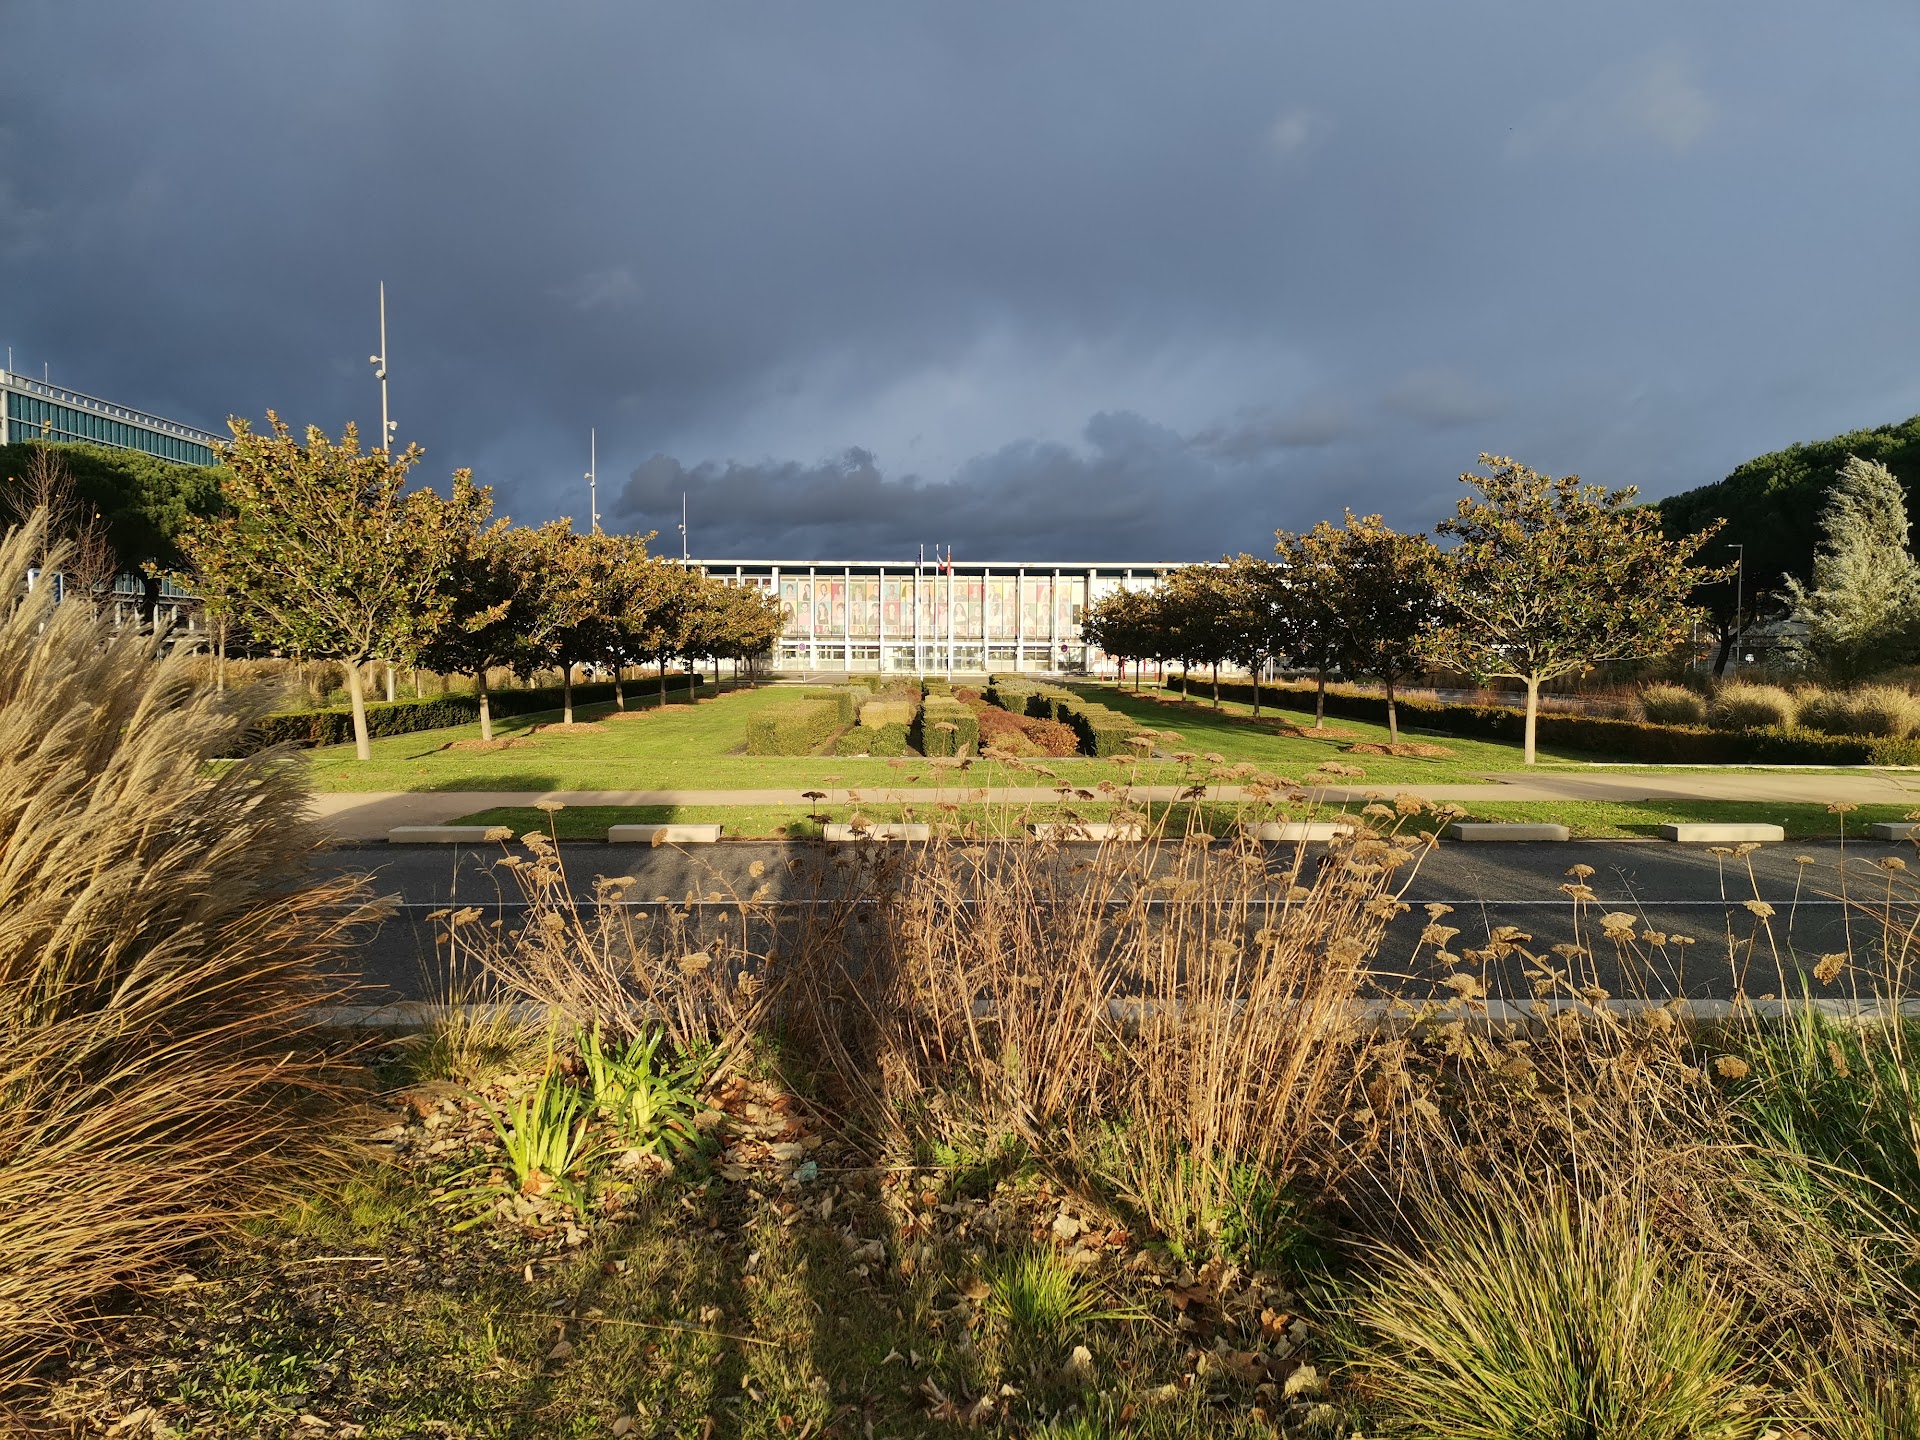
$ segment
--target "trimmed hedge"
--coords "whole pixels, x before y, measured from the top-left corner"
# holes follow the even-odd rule
[[[861,706],[871,698],[871,691],[865,685],[849,684],[838,686],[809,688],[798,691],[800,698],[812,700],[823,699],[833,701],[837,707],[841,723],[848,725],[855,723]]]
[[[843,733],[835,743],[835,754],[843,756],[866,755],[877,757],[893,757],[907,755],[909,748],[909,726],[903,723],[888,723],[878,726],[859,725]]]
[[[919,683],[923,696],[951,696],[952,688],[951,682],[943,677],[923,677]]]
[[[905,700],[878,699],[869,701],[859,708],[859,725],[863,728],[877,728],[897,724],[903,729],[910,726],[920,707],[917,702]]]
[[[451,694],[434,697],[365,704],[369,734],[375,738],[478,723],[479,699],[473,694]],[[351,743],[354,739],[351,707],[273,714],[262,717],[249,731],[246,753],[283,743],[306,747]],[[496,719],[561,709],[564,696],[560,686],[490,691],[490,714]],[[572,695],[576,706],[613,701],[615,693],[612,681],[575,684]],[[669,695],[689,692],[699,677],[674,671],[668,675]],[[657,694],[657,679],[644,686],[628,685],[630,695],[641,698]]]
[[[1130,743],[1133,736],[1143,733],[1144,727],[1130,717],[1101,705],[1080,703],[1066,719],[1080,737],[1083,752],[1098,757],[1137,753]]]
[[[769,706],[751,718],[747,726],[747,753],[757,755],[808,755],[818,749],[843,728],[840,709],[830,696],[804,697]]]
[[[1146,728],[1134,719],[1076,693],[1057,686],[1027,682],[1018,677],[993,676],[984,698],[998,707],[1035,720],[1067,725],[1077,734],[1082,752],[1097,757],[1134,753],[1129,739]]]
[[[913,727],[912,737],[921,754],[931,757],[969,756],[977,753],[979,738],[978,718],[971,709],[959,701],[939,696],[928,696]],[[939,727],[949,723],[954,727],[951,731]]]
[[[1826,736],[1803,730],[1769,729],[1735,732],[1543,711],[1537,717],[1538,743],[1555,748],[1655,763],[1731,764],[1800,764],[1826,766],[1920,764],[1920,740]],[[1513,707],[1454,704],[1398,696],[1397,705],[1401,726],[1465,737],[1518,742],[1524,738],[1524,711]],[[1327,715],[1385,724],[1384,697],[1327,691]],[[1313,689],[1269,686],[1260,686],[1261,705],[1313,713]],[[1221,698],[1251,704],[1254,687],[1247,683],[1221,682]]]

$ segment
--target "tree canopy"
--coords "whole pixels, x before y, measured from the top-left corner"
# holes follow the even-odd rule
[[[1658,656],[1685,638],[1698,613],[1689,602],[1696,585],[1713,574],[1690,563],[1719,526],[1676,539],[1665,534],[1654,511],[1632,504],[1637,490],[1584,483],[1574,474],[1556,479],[1505,457],[1482,454],[1481,464],[1490,474],[1464,473],[1460,482],[1474,490],[1436,530],[1458,542],[1446,555],[1444,602],[1448,619],[1427,647],[1434,659],[1482,679],[1508,678],[1526,686],[1525,763],[1534,764],[1539,689],[1543,681],[1584,670],[1599,661]]]

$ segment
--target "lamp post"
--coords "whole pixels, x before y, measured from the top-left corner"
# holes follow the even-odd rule
[[[381,427],[382,441],[380,449],[390,454],[394,424],[389,418],[387,379],[387,340],[384,295],[384,282],[379,283],[379,312],[380,350],[378,354],[369,357],[369,361],[375,368],[375,374],[380,383],[381,392],[382,422]]]
[[[1736,605],[1734,618],[1734,643],[1732,659],[1737,669],[1740,660],[1744,634],[1743,610],[1744,545],[1729,542],[1728,547],[1738,551],[1736,562]]]
[[[589,516],[590,520],[590,533],[598,533],[600,528],[600,514],[597,509],[597,430],[590,428],[590,466],[584,477],[589,480],[590,494]]]

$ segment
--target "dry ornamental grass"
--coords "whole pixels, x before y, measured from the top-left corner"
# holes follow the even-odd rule
[[[154,641],[132,627],[114,632],[84,606],[55,604],[55,586],[26,578],[45,523],[39,517],[0,541],[0,1146],[0,1378],[18,1379],[113,1287],[139,1284],[184,1246],[248,1213],[341,1154],[344,1144],[317,1120],[337,1102],[339,1076],[316,1045],[306,1012],[340,989],[329,973],[349,947],[363,892],[355,880],[309,884],[305,862],[320,840],[304,819],[306,798],[298,770],[279,753],[210,765],[238,748],[250,716],[193,681],[188,660],[153,658]]]

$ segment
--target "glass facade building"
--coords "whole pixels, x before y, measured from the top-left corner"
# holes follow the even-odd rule
[[[209,432],[5,370],[0,370],[0,400],[4,400],[0,422],[0,442],[17,443],[43,439],[55,442],[79,442],[144,452],[171,461],[200,465],[215,464],[214,445],[220,438]]]
[[[773,658],[780,669],[924,674],[951,673],[1101,671],[1109,658],[1083,640],[1079,623],[1088,604],[1117,589],[1149,589],[1181,562],[1121,564],[913,563],[738,560],[693,561],[715,579],[757,588],[779,598],[788,623]]]

